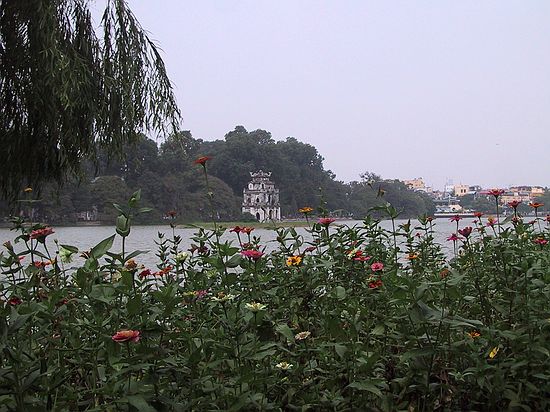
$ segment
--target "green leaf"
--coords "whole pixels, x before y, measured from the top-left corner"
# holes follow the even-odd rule
[[[341,286],[337,286],[335,289],[335,293],[337,298],[340,300],[344,300],[346,297],[346,289]]]
[[[142,396],[138,395],[130,395],[125,398],[121,399],[120,402],[124,402],[125,400],[131,405],[135,407],[138,411],[143,412],[156,412],[156,409],[150,406],[148,403]]]
[[[137,295],[128,300],[126,307],[129,315],[131,316],[139,313],[142,307],[142,303],[141,296]]]
[[[347,347],[343,345],[339,344],[335,344],[334,347],[337,354],[343,359],[345,358],[345,354],[347,351]]]
[[[103,240],[95,246],[91,250],[90,254],[93,258],[98,259],[106,253],[112,247],[115,236],[116,235],[113,235]]]
[[[380,397],[382,397],[382,393],[379,388],[376,387],[376,386],[369,382],[359,382],[355,381],[348,385],[348,387],[360,390],[361,391],[367,391],[372,393]]]
[[[290,341],[294,341],[294,334],[293,332],[288,325],[284,324],[280,324],[276,326],[275,330],[279,333],[283,335],[285,337]]]

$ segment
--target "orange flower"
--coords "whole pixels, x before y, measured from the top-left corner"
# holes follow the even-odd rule
[[[30,235],[30,239],[35,239],[39,241],[40,242],[44,242],[46,237],[51,234],[55,232],[54,231],[51,227],[46,227],[42,229],[33,230]]]
[[[407,258],[410,260],[413,260],[418,258],[419,256],[418,254],[414,253],[409,253]]]
[[[33,191],[34,190],[30,187],[26,187],[23,191],[26,193],[29,193]]]
[[[470,338],[475,339],[481,336],[480,332],[476,331],[472,331],[467,333]]]
[[[532,203],[529,203],[529,206],[535,209],[537,209],[545,204],[541,203],[535,202],[530,202]]]
[[[112,340],[119,343],[132,341],[133,342],[138,342],[140,338],[140,331],[134,330],[121,330],[117,332],[116,333],[116,334],[112,336]]]
[[[199,164],[203,166],[205,166],[207,161],[212,159],[212,157],[207,156],[203,156],[198,158],[194,161],[194,164]]]
[[[299,213],[307,214],[313,211],[313,208],[309,207],[303,207],[298,210]]]

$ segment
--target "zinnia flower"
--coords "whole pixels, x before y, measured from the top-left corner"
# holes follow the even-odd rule
[[[520,200],[514,200],[507,203],[507,204],[514,209],[515,209],[523,202]]]
[[[470,338],[475,339],[481,336],[480,332],[476,331],[472,331],[467,333]]]
[[[126,342],[138,342],[140,338],[140,331],[134,330],[122,330],[117,332],[116,333],[116,334],[112,336],[112,340],[119,343]]]
[[[458,240],[461,238],[457,236],[457,235],[453,233],[452,235],[447,238],[447,241],[453,241],[453,242]]]
[[[203,166],[203,167],[205,166],[207,161],[212,159],[212,157],[207,156],[203,156],[198,158],[194,161],[194,164],[199,164]]]
[[[307,339],[311,334],[311,332],[309,331],[304,331],[295,335],[295,340],[297,340],[298,341]]]
[[[489,356],[490,359],[496,358],[494,357],[498,354],[499,350],[499,347],[495,347],[490,351]]]
[[[293,365],[285,361],[286,362],[281,362],[275,365],[278,368],[282,370],[290,370],[293,366]]]
[[[492,216],[489,216],[487,219],[487,226],[493,227],[496,223],[496,219]]]
[[[462,229],[460,229],[459,228],[458,233],[463,236],[467,238],[471,233],[473,229],[471,228],[473,227],[466,227]]]
[[[55,232],[54,231],[51,227],[47,227],[42,229],[33,230],[30,235],[30,239],[35,239],[42,243],[44,242],[46,237],[51,234]]]
[[[475,212],[474,215],[476,218],[481,218],[483,215],[483,213],[481,212]]]
[[[291,256],[287,257],[286,261],[286,265],[290,267],[291,266],[298,266],[300,265],[302,261],[302,257],[298,255],[299,256]]]
[[[319,218],[318,223],[324,226],[328,226],[336,220],[333,218],[328,218],[324,217],[326,218]]]
[[[261,258],[263,256],[263,252],[256,250],[250,249],[246,249],[248,250],[242,250],[240,253],[244,256],[248,258],[253,260],[257,260]]]
[[[23,191],[26,193],[29,193],[33,191],[34,190],[30,187],[26,187]]]
[[[535,209],[537,209],[545,204],[537,202],[532,202],[528,204],[530,205],[529,206]]]
[[[493,197],[497,198],[506,192],[502,189],[492,189],[487,193],[490,195],[495,196]]]
[[[143,279],[144,278],[152,275],[152,273],[150,269],[146,269],[142,271],[141,271],[138,276]]]
[[[217,296],[210,298],[214,301],[219,302],[224,302],[232,300],[237,296],[232,294],[227,294],[223,292],[219,292],[218,291]]]
[[[171,210],[166,213],[167,217],[172,218],[170,219],[174,219],[177,215],[177,212],[175,210]]]
[[[372,281],[368,283],[368,287],[371,289],[376,289],[384,285],[381,279],[377,279],[377,280]]]
[[[538,244],[542,246],[546,245],[547,243],[548,245],[548,240],[545,239],[541,237],[534,239],[534,243]]]
[[[250,303],[246,303],[245,306],[247,309],[255,313],[263,310],[267,307],[266,305],[256,302],[252,302]]]
[[[371,269],[373,272],[382,271],[384,267],[384,264],[381,262],[376,262],[371,265]]]
[[[232,232],[237,233],[237,234],[242,232],[244,228],[242,228],[239,226],[235,226],[235,227],[229,230],[229,232]]]
[[[187,252],[179,252],[176,256],[176,262],[180,264],[183,263],[189,258],[190,254]]]
[[[313,211],[314,209],[310,207],[303,207],[298,210],[299,213],[307,214]]]
[[[455,215],[449,219],[451,220],[449,221],[453,222],[457,222],[462,219],[462,217],[458,215]]]
[[[407,257],[409,260],[413,260],[418,258],[419,256],[418,254],[414,253],[409,253]]]
[[[19,297],[13,296],[9,298],[7,302],[8,305],[14,306],[18,305],[22,303],[22,301]]]
[[[252,227],[243,227],[242,230],[243,233],[249,234],[255,229]]]

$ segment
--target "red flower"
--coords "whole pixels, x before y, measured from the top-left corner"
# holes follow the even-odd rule
[[[537,209],[545,204],[541,203],[535,202],[530,202],[532,203],[529,203],[529,206],[535,209]]]
[[[243,230],[244,228],[239,227],[241,226],[235,226],[235,227],[229,230],[229,232],[233,232],[238,234],[239,233],[243,232]]]
[[[461,220],[462,218],[461,216],[457,215],[456,215],[450,218],[451,223],[452,222],[457,222]]]
[[[447,238],[447,241],[453,241],[453,242],[458,240],[461,238],[457,236],[457,235],[453,233],[452,235]]]
[[[542,246],[543,246],[547,244],[548,244],[548,240],[545,239],[541,237],[540,237],[536,239],[535,238],[534,243],[541,245]]]
[[[138,276],[143,279],[144,278],[148,276],[152,275],[152,273],[150,269],[146,269],[141,272],[140,272]]]
[[[318,223],[324,226],[328,226],[336,220],[333,218],[328,218],[324,217],[326,218],[319,218]]]
[[[203,156],[201,157],[200,157],[194,161],[194,164],[199,164],[203,166],[205,166],[207,161],[212,159],[212,157],[207,156]]]
[[[549,213],[546,217],[546,221],[549,222],[550,222],[550,215]]]
[[[465,228],[458,230],[458,233],[463,236],[467,238],[471,233],[472,231],[472,227],[465,227]]]
[[[177,212],[175,210],[171,210],[166,213],[167,217],[169,217],[173,219],[177,216]]]
[[[475,212],[474,215],[476,218],[481,218],[483,215],[483,213],[481,212]]]
[[[47,227],[42,229],[33,230],[30,235],[30,239],[35,239],[39,241],[40,242],[44,242],[46,237],[51,234],[55,232],[54,231],[51,227]]]
[[[357,251],[356,251],[354,255],[353,260],[357,261],[361,261],[363,262],[369,260],[371,257],[363,254],[363,251],[359,250]]]
[[[257,250],[253,250],[250,249],[246,250],[242,250],[241,253],[244,256],[248,258],[253,260],[257,260],[261,258],[263,256],[263,252]]]
[[[14,306],[18,305],[22,303],[22,301],[19,297],[13,296],[9,298],[7,302],[8,305]]]
[[[373,272],[382,271],[384,267],[384,264],[381,262],[376,262],[371,265],[371,269]]]
[[[368,285],[369,288],[374,289],[378,288],[384,285],[381,279],[377,279],[377,280],[369,282]]]
[[[514,200],[507,203],[507,204],[514,209],[515,209],[523,202],[520,200]]]
[[[122,330],[117,332],[116,333],[116,334],[112,336],[112,340],[119,343],[126,342],[138,342],[140,338],[140,331],[134,330]]]
[[[432,222],[434,219],[434,217],[430,216],[429,215],[426,219],[426,222]]]
[[[304,249],[304,253],[312,252],[315,251],[316,247],[314,246],[309,246],[311,247],[306,247],[308,248]]]
[[[487,193],[490,195],[495,196],[493,197],[497,198],[506,192],[502,189],[492,189]]]

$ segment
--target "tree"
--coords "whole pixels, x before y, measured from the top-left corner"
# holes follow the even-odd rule
[[[171,86],[158,50],[141,27],[124,0],[108,0],[103,14],[101,33],[95,33],[87,0],[9,0],[0,2],[0,146],[4,154],[0,169],[0,191],[13,198],[23,185],[37,185],[48,180],[62,181],[68,175],[77,174],[82,160],[96,153],[97,147],[108,147],[111,153],[120,153],[125,143],[135,141],[141,132],[150,131],[161,133],[177,127],[180,117]]]

